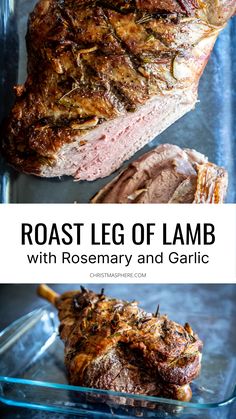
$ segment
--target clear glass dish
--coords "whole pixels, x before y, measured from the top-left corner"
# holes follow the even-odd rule
[[[169,312],[169,316],[175,320],[183,322],[187,319],[195,330],[197,330],[204,342],[202,370],[200,377],[192,384],[193,397],[190,403],[155,397],[127,394],[68,385],[63,360],[63,344],[58,335],[58,324],[57,313],[49,308],[42,308],[34,311],[21,318],[5,329],[0,335],[0,402],[13,406],[19,406],[90,417],[116,418],[137,417],[190,419],[194,418],[209,419],[227,419],[236,398],[236,370],[235,347],[235,333],[232,329],[232,322],[226,318],[216,318],[177,313],[177,318]]]
[[[236,105],[236,90],[233,82],[236,78],[236,45],[234,41],[236,33],[236,18],[233,18],[220,35],[204,73],[201,79],[199,89],[199,100],[194,111],[190,112],[170,127],[145,147],[133,156],[132,160],[161,143],[172,143],[183,147],[194,148],[208,156],[209,160],[225,167],[229,174],[229,184],[227,198],[227,202],[236,203],[236,115],[235,111]],[[25,38],[28,16],[32,10],[37,0],[1,0],[0,9],[0,120],[7,115],[14,100],[13,85],[25,82],[26,68],[27,57],[25,45]],[[97,191],[115,176],[117,172],[104,179],[99,179],[93,182],[75,182],[69,177],[46,179],[19,173],[10,167],[2,160],[0,164],[0,202],[9,203],[87,203]],[[123,168],[130,162],[125,162]]]

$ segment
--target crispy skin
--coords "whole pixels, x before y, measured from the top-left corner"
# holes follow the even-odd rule
[[[140,394],[157,395],[183,400],[189,400],[191,396],[190,382],[199,374],[200,367],[202,343],[187,323],[184,327],[168,319],[167,316],[155,315],[146,312],[138,307],[137,302],[126,302],[88,291],[83,288],[81,292],[71,292],[63,294],[57,301],[56,305],[59,311],[60,326],[59,330],[61,338],[65,344],[65,363],[68,373],[68,377],[71,384]]]
[[[226,193],[227,183],[227,172],[221,167],[219,167],[211,163],[206,163],[197,167],[197,175],[198,173],[197,182],[197,187],[194,199],[194,203],[222,203],[224,199]]]
[[[222,0],[131,0],[103,1],[73,0],[40,0],[30,16],[27,37],[28,61],[28,76],[25,84],[16,88],[16,102],[3,129],[3,151],[9,162],[19,170],[29,173],[47,176],[63,175],[67,171],[62,167],[54,171],[54,167],[63,156],[58,154],[67,144],[75,142],[78,149],[85,145],[84,135],[90,132],[103,123],[136,110],[151,98],[168,94],[172,100],[177,92],[189,90],[196,92],[198,81],[205,65],[217,35],[226,21],[235,12],[235,2]],[[76,168],[68,172],[77,177]],[[195,99],[191,99],[193,107]],[[170,123],[174,121],[168,116]],[[114,170],[114,163],[110,170]]]
[[[98,192],[91,201],[93,203],[223,203],[226,193],[228,181],[228,176],[226,170],[213,164],[208,162],[206,157],[200,153],[190,149],[183,150],[177,146],[168,144],[163,144],[148,152],[132,163],[120,174],[113,180]]]

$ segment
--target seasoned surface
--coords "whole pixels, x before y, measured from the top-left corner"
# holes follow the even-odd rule
[[[227,19],[236,6],[231,2],[222,8],[210,8],[211,1],[207,1],[205,8],[203,2],[187,1],[114,2],[58,1],[41,0],[31,15],[27,39],[29,56],[28,68],[29,74],[26,84],[15,88],[18,98],[5,133],[5,153],[11,163],[23,171],[41,174],[43,166],[54,166],[58,151],[63,144],[76,140],[105,121],[134,110],[153,96],[172,92],[176,89],[185,89],[190,85],[196,85],[223,20]],[[203,46],[202,39],[206,39]]]
[[[200,352],[203,344],[188,324],[182,326],[170,320],[164,315],[147,313],[138,307],[137,302],[128,302],[106,297],[103,292],[96,294],[83,288],[80,292],[75,291],[63,294],[57,301],[57,307],[59,311],[60,326],[59,331],[61,337],[65,344],[65,362],[67,369],[70,384],[142,394],[157,395],[184,400],[189,400],[191,396],[190,382],[199,374],[201,357]]]

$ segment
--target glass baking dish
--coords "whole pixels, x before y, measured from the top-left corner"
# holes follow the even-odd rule
[[[225,167],[229,174],[229,184],[227,202],[236,202],[236,143],[235,139],[236,125],[235,113],[236,103],[235,104],[236,94],[233,82],[236,78],[236,43],[234,42],[236,30],[236,18],[233,18],[221,34],[220,34],[208,64],[200,82],[199,95],[199,100],[194,111],[190,112],[170,127],[149,144],[133,156],[132,160],[161,143],[173,143],[183,147],[194,148],[208,156],[209,160]],[[25,82],[27,57],[25,45],[25,36],[28,17],[37,0],[0,0],[0,46],[1,50],[0,59],[0,107],[0,120],[7,115],[14,100],[13,85]],[[2,160],[0,164],[0,202],[9,203],[64,203],[87,203],[96,192],[115,176],[117,172],[106,178],[91,182],[75,182],[70,177],[47,179],[21,174],[11,168]],[[123,168],[130,162],[126,162]]]
[[[177,318],[170,313],[170,317],[181,322],[188,320],[193,328],[198,331],[204,343],[202,370],[200,377],[192,384],[193,397],[190,403],[155,397],[127,394],[68,385],[63,360],[63,344],[58,335],[58,324],[57,313],[46,307],[32,312],[21,318],[5,329],[0,335],[0,401],[11,406],[19,406],[64,413],[71,413],[86,417],[93,417],[114,418],[138,417],[190,419],[194,418],[209,419],[223,419],[227,418],[236,398],[236,386],[235,333],[232,329],[232,323],[229,319],[208,317],[178,313]]]

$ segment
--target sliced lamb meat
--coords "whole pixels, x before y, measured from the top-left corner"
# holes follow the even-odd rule
[[[91,202],[96,203],[222,203],[226,194],[228,179],[227,172],[222,168],[208,162],[206,157],[197,151],[187,149],[183,150],[177,146],[168,144],[163,144],[147,153],[129,165],[121,174],[108,184],[93,198]]]
[[[27,36],[28,62],[28,76],[24,85],[16,87],[17,100],[3,131],[3,151],[9,162],[20,171],[46,177],[70,175],[78,179],[92,180],[109,175],[143,146],[184,114],[195,107],[198,83],[217,36],[236,8],[234,0],[137,0],[98,1],[80,0],[40,0],[30,17]]]
[[[58,309],[60,324],[59,330],[60,336],[65,344],[65,364],[67,369],[69,382],[74,385],[97,388],[129,393],[159,396],[186,401],[191,399],[190,383],[200,373],[202,343],[187,322],[184,327],[170,319],[165,315],[147,313],[139,307],[137,302],[128,302],[105,296],[103,292],[97,294],[82,287],[80,291],[67,292],[59,296],[44,285],[39,285],[39,294],[53,303]]]

